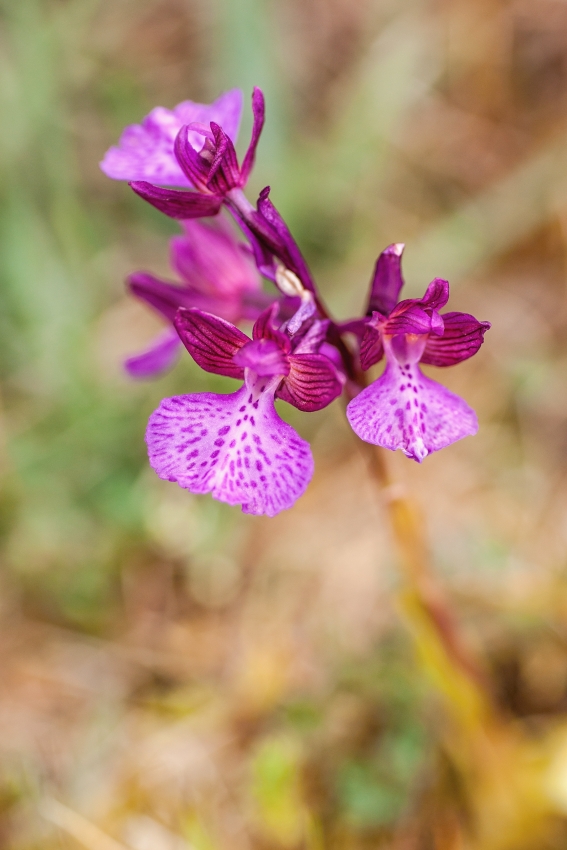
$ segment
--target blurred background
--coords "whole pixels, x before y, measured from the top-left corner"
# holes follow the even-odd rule
[[[567,3],[556,0],[0,0],[0,846],[16,850],[338,850],[565,850],[567,835]],[[422,508],[434,567],[470,645],[485,665],[501,724],[485,760],[502,779],[498,793],[484,793],[482,757],[470,777],[459,730],[449,738],[444,698],[420,663],[413,636],[396,603],[399,581],[386,512],[339,402],[312,416],[281,411],[312,444],[317,473],[296,507],[274,519],[252,517],[159,480],[148,466],[143,437],[147,417],[165,395],[210,389],[211,381],[184,356],[172,373],[153,383],[131,383],[123,375],[122,360],[149,341],[160,323],[124,293],[124,276],[139,268],[168,275],[167,241],[178,227],[98,170],[98,162],[126,124],[139,121],[155,104],[170,107],[187,98],[208,103],[225,89],[240,85],[248,96],[255,83],[267,93],[267,123],[248,196],[269,183],[335,314],[346,318],[361,309],[375,257],[390,242],[406,241],[406,295],[420,296],[434,275],[451,280],[451,306],[494,324],[479,355],[453,370],[429,370],[478,410],[480,433],[418,464],[391,455],[392,475]],[[251,125],[248,105],[239,146],[242,151]],[[231,392],[232,381],[217,380],[214,387]]]

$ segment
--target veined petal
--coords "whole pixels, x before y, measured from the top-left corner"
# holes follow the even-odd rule
[[[376,263],[371,283],[367,314],[370,315],[374,310],[388,316],[398,302],[399,294],[404,284],[401,268],[402,253],[405,247],[403,243],[396,243],[391,245],[380,254]]]
[[[309,446],[292,428],[278,417],[274,406],[273,389],[268,386],[256,398],[246,385],[231,395],[204,393],[166,398],[150,418],[146,434],[150,463],[160,478],[174,482],[194,493],[212,493],[213,497],[232,505],[241,504],[244,513],[273,516],[292,506],[305,490],[313,474],[313,460]]]
[[[145,351],[126,360],[124,366],[130,377],[137,379],[151,379],[166,371],[173,366],[178,356],[181,346],[178,335],[173,328],[168,328],[158,336]]]
[[[254,340],[267,339],[273,340],[281,349],[286,354],[291,351],[291,343],[289,337],[275,326],[275,318],[279,311],[279,302],[274,302],[260,314],[253,327],[252,335]]]
[[[174,153],[179,166],[188,179],[189,183],[202,192],[208,192],[207,184],[209,175],[210,162],[198,152],[202,146],[194,143],[194,137],[200,138],[202,144],[202,137],[194,125],[186,125],[181,127],[174,141]]]
[[[179,191],[171,189],[164,189],[146,182],[135,181],[129,184],[134,192],[166,215],[176,219],[188,219],[205,217],[217,215],[222,205],[222,198],[214,195],[205,195],[198,192],[184,191]]]
[[[437,311],[445,306],[449,299],[449,282],[440,278],[435,278],[429,285],[420,303],[422,307]]]
[[[389,359],[384,374],[362,391],[347,407],[347,417],[355,433],[364,441],[393,450],[400,449],[409,457],[421,463],[428,454],[447,446],[466,436],[476,434],[478,427],[476,414],[463,400],[436,382],[429,379],[422,374],[417,364],[401,365],[394,359]]]
[[[399,334],[423,334],[430,333],[432,329],[431,316],[416,303],[408,304],[408,302],[401,302],[406,305],[402,311],[400,303],[394,311],[385,321],[380,324],[380,330],[387,336],[395,336]]]
[[[360,362],[362,370],[365,371],[381,360],[384,355],[384,350],[380,330],[371,323],[368,323],[362,336],[360,347]]]
[[[239,350],[249,342],[249,338],[241,331],[229,322],[211,314],[195,309],[188,310],[181,308],[177,313],[174,324],[181,340],[197,364],[206,371],[213,373],[243,379],[245,370],[234,362],[234,357]]]
[[[341,394],[344,382],[342,374],[338,372],[331,360],[322,354],[294,354],[289,356],[290,371],[277,392],[278,397],[301,410],[308,412],[319,410],[325,407]]]
[[[406,333],[412,333],[416,334],[431,333],[437,335],[443,335],[443,319],[437,311],[446,304],[449,297],[449,286],[448,282],[437,277],[428,287],[423,299],[407,299],[397,304],[381,327],[384,334],[391,335]]]
[[[266,241],[266,230],[262,228],[261,218],[267,223],[275,235],[276,239],[270,242],[268,233],[268,246],[279,259],[292,271],[296,274],[305,288],[314,293],[316,292],[314,282],[306,262],[290,231],[282,217],[269,198],[270,187],[265,187],[260,194],[257,205],[258,215],[252,217],[248,223],[251,228],[255,228],[256,236],[261,240]]]
[[[106,175],[114,179],[132,181],[146,181],[162,185],[188,187],[191,183],[180,167],[174,154],[174,140],[183,125],[198,121],[207,124],[211,121],[216,121],[232,139],[236,141],[242,110],[242,92],[237,88],[223,94],[210,105],[186,101],[179,104],[172,110],[157,106],[144,119],[141,124],[128,126],[124,131],[117,146],[109,148],[100,166]],[[197,133],[189,137],[195,146],[199,143]]]
[[[244,186],[247,181],[254,164],[257,145],[263,128],[265,117],[265,104],[263,92],[256,86],[253,91],[252,100],[252,107],[254,119],[251,140],[247,151],[244,158],[241,170],[242,185]]]
[[[485,333],[490,327],[490,322],[480,322],[470,314],[451,312],[443,315],[444,327],[443,336],[429,336],[420,362],[441,367],[454,365],[474,355],[482,345]]]
[[[215,149],[213,158],[210,164],[207,186],[213,193],[225,196],[232,189],[241,187],[241,179],[240,170],[236,153],[233,143],[220,126],[211,121],[211,128],[215,141],[214,145]]]

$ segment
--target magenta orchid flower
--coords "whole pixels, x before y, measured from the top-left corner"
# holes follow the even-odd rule
[[[280,419],[275,409],[275,398],[283,399],[301,410],[312,411],[322,409],[341,393],[343,384],[340,373],[329,359],[316,351],[324,338],[324,329],[315,324],[297,343],[274,324],[278,306],[274,304],[259,317],[254,326],[251,339],[229,322],[196,309],[177,311],[175,326],[183,343],[198,364],[206,371],[244,380],[243,386],[233,394],[200,393],[164,399],[150,418],[146,434],[150,463],[159,476],[195,493],[211,492],[214,497],[231,505],[241,504],[243,512],[273,516],[292,505],[306,489],[313,472],[313,460],[309,446],[291,427]]]
[[[193,124],[202,125],[212,122],[222,126],[227,137],[234,142],[237,138],[242,112],[242,93],[240,89],[234,89],[225,93],[210,105],[186,101],[179,104],[171,110],[156,106],[143,120],[141,124],[131,125],[125,129],[118,144],[107,151],[100,165],[103,172],[112,179],[132,181],[147,181],[167,186],[191,187],[193,184],[187,174],[180,166],[174,153],[175,140],[182,127]],[[187,135],[188,143],[198,146],[201,137],[199,131],[190,130]]]
[[[247,246],[236,240],[231,227],[220,218],[211,223],[192,221],[183,222],[184,235],[172,237],[170,244],[170,258],[172,267],[181,278],[182,286],[162,280],[149,273],[140,271],[132,274],[128,279],[129,290],[137,297],[147,303],[170,323],[170,327],[158,336],[146,351],[127,360],[124,366],[132,378],[151,378],[171,367],[177,358],[181,344],[178,334],[172,324],[179,307],[196,307],[224,318],[236,324],[244,320],[254,321],[275,297],[263,292],[260,277]]]
[[[254,163],[257,146],[264,123],[264,98],[260,88],[254,88],[252,104],[254,118],[251,140],[241,166],[238,161],[232,138],[225,127],[212,119],[206,123],[194,121],[181,127],[175,139],[174,152],[178,166],[186,177],[186,185],[194,186],[197,191],[187,192],[161,188],[147,181],[134,181],[129,184],[135,192],[162,212],[171,217],[179,219],[197,218],[216,215],[224,202],[238,206],[250,206],[243,198],[241,190],[246,184]]]
[[[180,128],[173,146],[173,154],[186,179],[186,183],[197,190],[190,192],[163,188],[146,181],[133,180],[130,187],[145,200],[170,217],[183,220],[216,216],[224,203],[236,219],[250,242],[260,272],[279,286],[277,268],[281,264],[298,278],[302,290],[313,293],[314,298],[303,298],[302,320],[317,307],[322,312],[310,271],[285,222],[269,198],[269,186],[261,192],[255,209],[242,192],[253,167],[257,146],[264,123],[265,113],[264,95],[259,88],[255,88],[252,95],[253,125],[251,141],[240,167],[231,137],[227,129],[214,121],[206,123],[195,121]],[[284,287],[284,294],[290,296],[290,291]],[[196,145],[196,136],[202,141]]]
[[[369,307],[371,315],[362,334],[360,354],[362,368],[366,370],[386,355],[386,368],[382,376],[360,392],[347,406],[347,416],[353,430],[362,440],[393,450],[400,449],[409,457],[420,462],[429,454],[478,431],[477,415],[463,400],[421,372],[419,362],[443,367],[454,365],[474,355],[482,344],[484,335],[491,323],[477,321],[472,315],[454,312],[441,315],[439,311],[449,300],[449,283],[437,277],[429,286],[423,298],[397,302],[403,283],[400,261],[404,245],[394,244],[382,253],[377,262],[371,288]]]
[[[171,264],[183,282],[181,286],[140,271],[129,277],[130,291],[162,315],[170,325],[144,353],[126,362],[133,377],[151,377],[172,364],[182,343],[203,370],[244,381],[240,389],[231,394],[199,393],[165,399],[150,418],[146,434],[150,463],[159,476],[195,493],[208,493],[251,514],[274,515],[291,506],[305,490],[314,471],[310,446],[276,413],[275,402],[279,398],[306,412],[322,409],[345,389],[350,399],[346,418],[362,440],[403,453],[421,463],[426,456],[478,430],[476,415],[466,402],[421,372],[420,363],[444,367],[461,362],[478,352],[489,324],[462,312],[441,313],[449,298],[449,283],[436,277],[421,299],[398,300],[403,284],[401,269],[402,244],[391,245],[377,259],[366,315],[344,323],[332,320],[323,304],[306,261],[265,187],[254,208],[243,192],[252,168],[264,120],[264,95],[256,87],[252,100],[254,119],[251,142],[240,165],[233,144],[240,118],[241,100],[238,92],[228,92],[209,107],[183,103],[171,113],[155,109],[140,126],[126,129],[119,147],[108,152],[102,165],[110,176],[131,180],[133,190],[166,215],[181,220],[185,232],[171,241]],[[217,216],[224,206],[233,216],[249,244],[239,244],[222,219],[207,224],[194,219]],[[387,364],[382,376],[366,387],[361,373],[385,357]],[[270,296],[261,289],[260,275],[272,281],[280,292]],[[251,339],[235,326],[245,320],[255,321]]]

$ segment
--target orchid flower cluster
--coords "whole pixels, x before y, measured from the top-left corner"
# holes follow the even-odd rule
[[[435,278],[421,299],[400,300],[402,244],[390,245],[377,259],[364,316],[340,322],[330,317],[301,252],[265,188],[254,207],[244,194],[264,122],[264,96],[257,87],[252,95],[253,125],[251,141],[240,165],[235,148],[242,110],[241,90],[228,91],[209,106],[187,101],[170,111],[157,106],[140,124],[126,128],[118,144],[107,152],[100,167],[111,178],[128,181],[135,193],[166,215],[180,221],[182,233],[170,240],[171,264],[179,281],[164,281],[147,272],[134,272],[127,281],[131,292],[165,318],[167,327],[148,349],[126,361],[126,369],[133,378],[150,378],[171,367],[183,345],[201,369],[240,380],[242,386],[231,394],[195,393],[165,399],[150,417],[146,435],[150,463],[159,476],[195,493],[207,493],[248,513],[272,516],[291,506],[303,494],[314,472],[310,445],[279,417],[274,404],[278,398],[305,412],[320,410],[344,393],[348,401],[346,415],[353,430],[362,440],[392,450],[401,449],[407,457],[420,462],[429,454],[478,431],[476,414],[463,400],[420,372],[420,363],[446,368],[475,355],[490,324],[460,312],[439,313],[449,299],[449,283]],[[364,373],[385,357],[386,366],[379,378],[369,383]],[[238,327],[253,322],[250,336]],[[262,277],[273,284],[271,294],[265,290]]]

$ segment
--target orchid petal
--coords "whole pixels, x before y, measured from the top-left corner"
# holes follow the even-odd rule
[[[470,314],[451,312],[443,315],[444,327],[444,334],[440,337],[429,336],[420,362],[440,367],[451,366],[463,361],[474,355],[482,345],[485,332],[490,328],[490,322],[480,322]]]
[[[278,314],[279,308],[278,302],[275,302],[260,314],[253,327],[252,335],[254,340],[265,339],[270,339],[277,343],[283,352],[287,353],[291,351],[291,343],[288,336],[275,327],[275,318]]]
[[[276,279],[277,263],[273,255],[263,240],[259,238],[244,219],[240,215],[236,214],[238,223],[249,242],[257,269],[261,275],[275,283]],[[260,220],[257,213],[252,213],[255,217],[256,223]]]
[[[181,345],[178,335],[173,328],[168,328],[157,337],[145,351],[126,360],[124,366],[130,377],[137,379],[146,379],[153,378],[172,367],[178,356]]]
[[[410,302],[409,300],[398,305],[387,319],[380,323],[380,329],[383,334],[389,336],[393,336],[401,334],[426,334],[432,331],[432,317],[421,307],[417,301]]]
[[[265,241],[268,235],[268,246],[279,259],[292,271],[297,275],[305,288],[315,294],[315,286],[307,264],[300,251],[285,222],[269,198],[270,187],[266,187],[260,194],[257,205],[258,213],[252,216],[249,224],[254,230],[258,238]],[[267,223],[275,238],[270,240],[269,232],[262,224],[262,218]]]
[[[446,305],[449,299],[449,282],[440,278],[435,278],[429,285],[424,296],[419,303],[422,307],[438,311]]]
[[[217,215],[222,205],[222,198],[214,195],[205,195],[198,192],[189,192],[170,189],[164,189],[146,182],[135,181],[129,184],[133,190],[137,194],[167,216],[177,219],[188,219],[205,217]]]
[[[298,336],[294,336],[293,347],[294,354],[311,354],[318,353],[321,346],[326,340],[327,334],[330,324],[330,320],[323,320],[315,319],[303,334],[303,327],[302,334],[298,340]]]
[[[127,284],[133,295],[151,306],[172,323],[179,306],[189,307],[198,305],[191,303],[190,291],[181,287],[163,281],[146,272],[136,272],[128,277]]]
[[[404,243],[395,243],[386,248],[377,259],[371,284],[367,312],[368,316],[375,310],[387,316],[392,310],[398,301],[399,294],[404,284],[401,268],[401,261],[404,248]]]
[[[206,125],[214,122],[221,126],[228,137],[235,143],[237,140],[243,108],[243,94],[240,89],[236,88],[224,93],[212,103],[208,111],[204,112],[203,115],[190,120],[200,122]],[[183,121],[183,123],[192,123],[189,121]]]
[[[347,417],[355,433],[364,441],[393,450],[400,449],[409,457],[421,463],[428,454],[447,446],[466,436],[476,434],[478,427],[476,414],[464,401],[436,382],[429,379],[422,374],[417,364],[400,364],[394,359],[389,359],[384,373],[350,402],[347,408]]]
[[[254,321],[272,300],[268,294],[260,291],[224,293],[222,291],[217,293],[211,288],[210,294],[188,285],[183,287],[163,281],[146,272],[136,272],[126,280],[131,293],[152,307],[169,321],[173,322],[178,309],[182,307],[187,309],[194,308],[220,317],[234,323],[247,319]],[[204,289],[207,281],[202,283]]]
[[[181,169],[173,151],[175,138],[182,126],[194,122],[208,123],[215,121],[220,124],[230,138],[236,141],[242,110],[242,92],[236,88],[225,93],[210,105],[186,101],[176,106],[172,111],[158,106],[150,112],[140,124],[126,127],[117,146],[111,147],[106,153],[100,165],[103,172],[113,179],[132,181],[144,181],[170,186],[190,187],[191,183]],[[199,136],[194,132],[189,138],[196,146]]]
[[[273,388],[267,387],[256,398],[246,385],[231,395],[201,393],[164,399],[150,418],[146,434],[150,463],[160,478],[175,482],[194,493],[212,493],[213,497],[232,505],[241,504],[244,513],[273,516],[292,506],[305,490],[313,474],[313,460],[309,446],[292,428],[278,417],[274,407]]]
[[[448,282],[437,277],[428,287],[423,299],[407,299],[398,303],[391,312],[386,321],[382,323],[381,328],[382,332],[387,335],[393,335],[403,333],[412,333],[416,334],[431,333],[441,336],[443,332],[443,319],[437,311],[446,304],[449,297],[449,286]]]
[[[362,370],[365,371],[381,360],[384,355],[384,350],[380,330],[373,324],[369,323],[366,327],[360,343],[360,362]]]
[[[207,184],[208,188],[216,194],[225,195],[234,188],[238,188],[242,185],[239,164],[233,143],[220,126],[211,121],[211,129],[215,138],[214,149],[214,156],[210,164]]]
[[[195,309],[188,310],[181,308],[176,315],[174,323],[176,329],[182,342],[198,365],[206,371],[236,378],[244,378],[244,369],[234,363],[234,357],[239,350],[249,342],[249,338],[231,323],[211,314]]]
[[[234,357],[234,362],[239,366],[253,370],[257,375],[262,376],[288,375],[290,370],[289,360],[275,340],[263,338],[250,341],[238,351]]]
[[[298,309],[286,324],[286,331],[292,336],[300,330],[303,324],[315,315],[317,308],[312,294],[304,291],[304,295],[309,297],[303,298]]]
[[[189,285],[206,293],[227,296],[235,296],[247,292],[261,292],[261,280],[250,255],[244,252],[244,244],[236,239],[229,224],[219,217],[210,222],[191,220],[183,222],[184,234],[172,238],[170,242],[171,265]]]
[[[341,394],[343,387],[343,376],[337,370],[331,360],[322,354],[294,354],[289,356],[290,371],[277,393],[278,397],[299,409],[308,412],[319,410],[325,407]]]
[[[251,140],[243,161],[241,172],[242,185],[245,185],[253,167],[258,143],[263,128],[265,117],[265,104],[263,92],[256,86],[253,91],[252,100],[252,108],[254,119]]]
[[[188,179],[189,183],[202,192],[208,192],[207,184],[209,175],[210,164],[206,158],[201,155],[192,142],[192,138],[196,135],[199,136],[199,132],[194,127],[194,125],[188,125],[180,128],[174,142],[174,153],[179,166]]]

